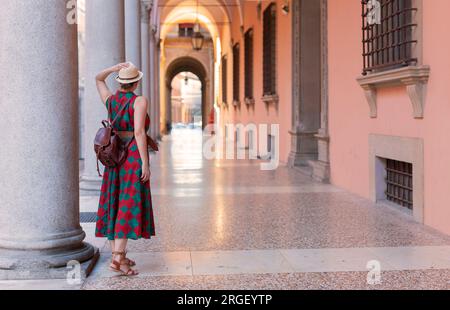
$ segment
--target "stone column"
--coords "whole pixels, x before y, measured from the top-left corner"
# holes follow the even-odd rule
[[[150,77],[151,87],[150,91],[151,109],[151,120],[152,124],[151,135],[155,140],[159,138],[159,117],[158,113],[159,103],[158,97],[157,95],[159,91],[159,78],[158,69],[159,62],[157,46],[156,40],[156,26],[151,26],[150,41]]]
[[[93,143],[97,130],[100,128],[102,120],[107,118],[107,111],[104,105],[101,101],[96,88],[95,77],[100,71],[106,68],[125,61],[124,6],[124,0],[92,0],[86,2],[86,53],[85,108],[84,120],[85,122],[85,165],[80,185],[83,192],[98,192],[101,185],[101,179],[98,175],[96,167],[96,158],[93,148]],[[114,75],[107,81],[111,91],[115,92],[118,86],[114,79]]]
[[[292,136],[291,153],[289,157],[289,164],[292,166],[305,166],[309,165],[309,161],[317,159],[317,143],[315,135],[317,134],[320,127],[321,91],[320,24],[320,1],[299,0],[301,1],[292,1],[293,37],[293,114],[291,136]]]
[[[141,8],[141,4],[140,0],[125,0],[125,36],[126,60],[132,62],[136,67],[140,68],[142,67],[141,56],[141,20],[140,22],[141,14],[140,15]],[[141,83],[136,91],[137,94],[142,94],[142,85]]]
[[[4,179],[0,188],[0,279],[65,278],[67,273],[66,264],[73,259],[83,263],[89,260],[98,252],[92,246],[83,242],[85,235],[79,223],[78,148],[78,88],[77,27],[75,23],[69,24],[67,17],[69,13],[66,1],[52,0],[16,0],[1,2],[0,21],[0,65],[4,73],[4,78],[0,79],[0,108],[2,112],[0,127],[2,134],[0,152],[0,170]]]
[[[316,136],[318,143],[318,160],[311,163],[313,170],[313,178],[322,182],[328,182],[330,179],[329,140],[330,142],[328,123],[328,15],[327,0],[320,0],[321,16],[321,72],[321,128]]]
[[[151,117],[152,125],[152,136],[155,140],[160,138],[160,123],[159,108],[160,110],[159,92],[160,88],[159,83],[160,76],[159,75],[159,67],[160,63],[159,52],[159,32],[160,16],[158,8],[159,6],[159,0],[153,0],[152,3],[153,8],[151,12],[150,19],[150,59],[151,65],[150,69],[151,83],[152,84],[151,91],[151,95],[152,113]]]
[[[155,101],[156,105],[155,106],[156,110],[155,121],[155,130],[158,139],[161,139],[161,129],[160,131],[161,125],[161,93],[160,88],[161,78],[160,80],[161,74],[160,75],[161,69],[161,61],[160,63],[161,53],[160,42],[158,37],[155,37],[156,41],[157,40],[155,48],[156,48],[155,53],[155,83],[156,87],[155,88]]]
[[[142,65],[142,72],[145,73],[141,83],[142,87],[142,95],[148,98],[146,99],[150,99],[150,81],[151,83],[150,74],[150,66],[149,59],[150,61],[149,44],[149,17],[151,5],[148,1],[142,1],[141,4],[141,14],[140,18],[141,38],[141,43]],[[150,106],[148,112],[150,115]],[[150,104],[151,107],[151,101]]]
[[[173,89],[170,81],[167,78],[166,83],[166,100],[164,116],[165,116],[164,124],[164,134],[170,135],[171,131],[172,121],[172,93]]]
[[[156,111],[155,88],[155,45],[152,26],[150,26],[149,52],[149,70],[150,90],[150,94],[149,98],[150,104],[150,113],[149,113],[151,120],[151,127],[150,134],[152,138],[156,138],[155,135],[155,117]]]

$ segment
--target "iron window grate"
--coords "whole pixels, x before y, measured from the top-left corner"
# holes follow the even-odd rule
[[[413,23],[413,13],[418,10],[412,6],[412,0],[362,0],[363,63],[363,75],[378,70],[389,69],[397,67],[406,66],[417,63],[417,58],[413,57],[412,52],[412,46],[418,41],[413,39],[413,31],[417,24]]]
[[[387,159],[386,162],[386,199],[403,207],[405,207],[411,210],[413,209],[413,165],[410,163]]]
[[[263,89],[264,95],[276,95],[276,32],[277,30],[276,25],[277,21],[276,16],[276,5],[277,4],[273,3],[268,6],[264,12],[263,29]]]
[[[228,103],[227,93],[228,89],[227,78],[227,68],[228,64],[227,61],[227,57],[225,54],[222,58],[222,101],[225,105],[226,104]]]
[[[240,47],[238,43],[234,45],[233,50],[233,99],[236,103],[240,101]]]

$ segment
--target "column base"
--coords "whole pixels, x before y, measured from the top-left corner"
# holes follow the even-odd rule
[[[291,137],[291,151],[288,160],[288,165],[291,167],[307,166],[309,161],[317,159],[318,154],[317,151],[317,141],[315,137],[316,132],[298,132],[290,131]]]
[[[312,178],[316,181],[324,183],[329,183],[330,181],[330,165],[331,164],[316,160],[311,160],[313,161],[309,161],[309,165],[312,169]]]
[[[315,153],[311,154],[307,154],[295,152],[291,152],[289,155],[288,160],[288,166],[291,167],[297,167],[308,166],[309,162],[309,161],[313,160],[317,158],[317,154]]]
[[[99,249],[83,241],[82,245],[71,249],[58,249],[46,251],[27,251],[0,249],[0,280],[23,280],[46,279],[65,279],[71,274],[75,274],[84,280],[92,271],[99,257]],[[70,264],[67,266],[69,262],[80,263],[79,268]]]

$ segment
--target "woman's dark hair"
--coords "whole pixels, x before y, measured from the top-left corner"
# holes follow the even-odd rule
[[[123,84],[121,83],[120,85],[122,89],[127,90],[131,89],[132,88],[136,85],[137,82],[133,82],[135,83]]]

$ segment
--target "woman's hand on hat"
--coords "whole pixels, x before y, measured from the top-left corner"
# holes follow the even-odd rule
[[[130,66],[130,63],[126,62],[127,63],[120,63],[116,65],[112,68],[114,72],[118,72],[122,69],[127,68]]]

